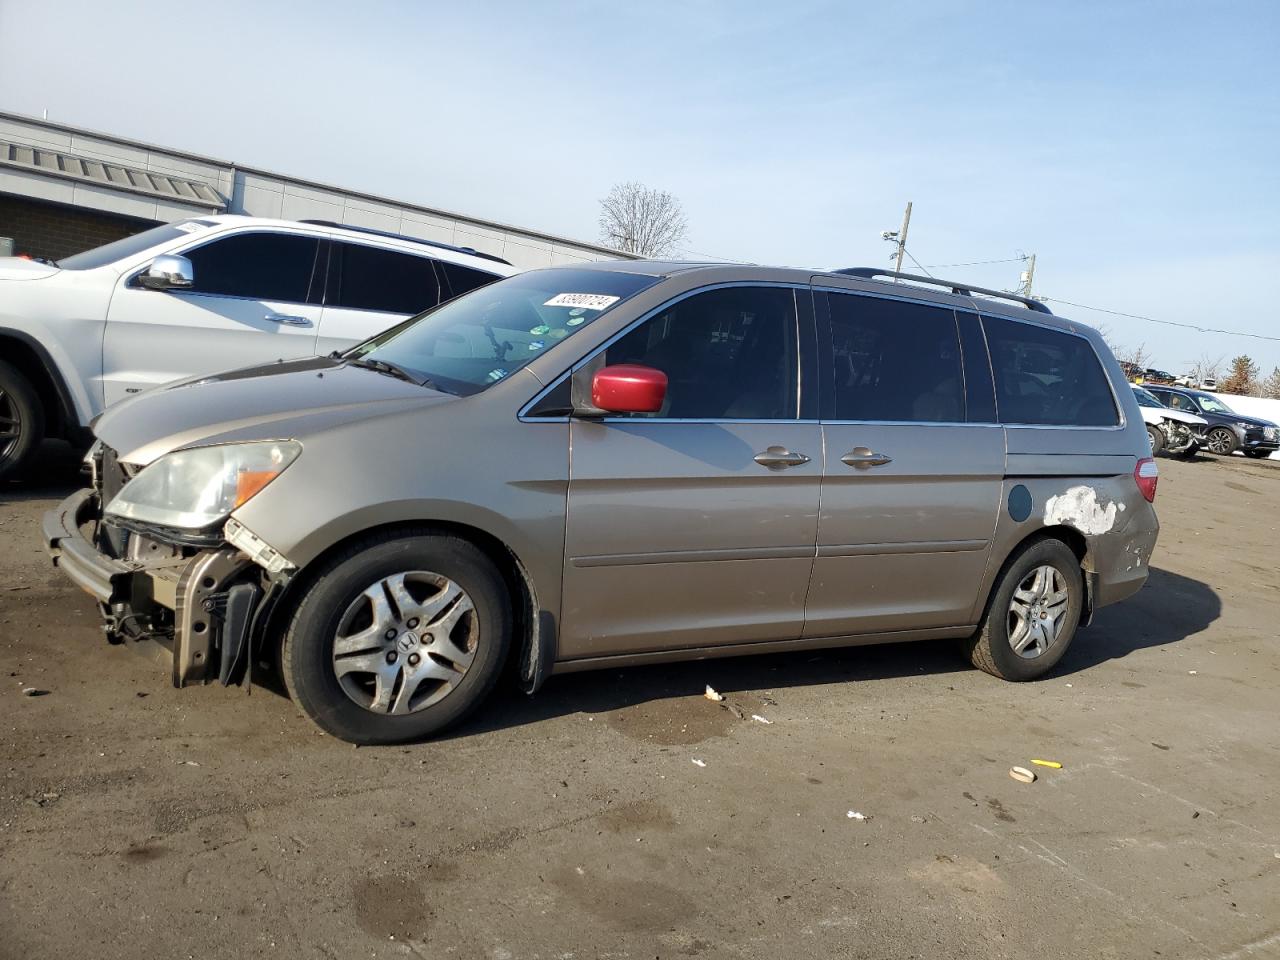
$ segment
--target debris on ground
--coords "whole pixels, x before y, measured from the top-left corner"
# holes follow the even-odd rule
[[[738,720],[744,720],[745,716],[742,710],[733,704],[724,701],[721,706],[733,714]]]
[[[852,810],[848,810],[846,815],[848,819],[863,821],[870,819],[867,816],[860,812]]]
[[[702,760],[697,758],[693,758],[692,761],[693,764],[701,768],[706,768],[706,763]]]
[[[751,719],[758,722],[768,725],[770,725],[774,722],[758,714],[752,714]]]
[[[922,824],[928,821],[924,816],[914,815],[910,818],[912,823]]]
[[[1061,769],[1063,765],[1059,762],[1050,760],[1038,759],[1032,759],[1031,762],[1034,765],[1055,769]]]
[[[1015,766],[1010,769],[1009,773],[1010,777],[1020,782],[1029,784],[1034,782],[1038,776],[1032,771],[1024,767],[1019,766]]]
[[[705,698],[714,702],[720,702],[724,700],[724,696],[718,692],[711,686],[707,684],[704,695]]]
[[[193,760],[181,760],[176,762],[177,765],[184,765],[196,767],[200,767],[199,763]]]
[[[32,687],[25,687],[21,690],[23,695],[29,697],[38,697],[47,695],[50,691]]]

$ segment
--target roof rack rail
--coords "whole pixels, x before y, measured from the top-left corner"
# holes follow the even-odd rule
[[[1052,315],[1052,311],[1043,302],[1006,292],[930,277],[898,272],[874,267],[851,267],[832,271],[833,273],[871,279],[885,277],[950,288],[951,293],[962,296],[971,296],[977,294],[1016,302],[1031,310]]]
[[[343,224],[333,221],[318,219],[304,219],[297,222],[313,225],[347,230],[355,232],[405,241],[466,254],[510,266],[510,262],[498,256],[481,252],[469,247],[464,247],[433,241],[372,228]]]

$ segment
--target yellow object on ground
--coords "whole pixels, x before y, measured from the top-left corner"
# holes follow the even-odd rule
[[[1049,760],[1037,759],[1032,759],[1032,764],[1055,769],[1061,769],[1063,765],[1059,762]]]

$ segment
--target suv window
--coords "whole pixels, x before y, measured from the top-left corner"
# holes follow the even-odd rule
[[[334,287],[327,296],[327,305],[347,308],[403,314],[415,314],[438,304],[441,300],[439,280],[431,258],[395,252],[366,245],[335,241],[331,270],[334,280]]]
[[[983,321],[991,356],[996,389],[998,415],[1002,423],[1042,425],[1113,426],[1119,423],[1118,413],[1107,377],[1091,344],[1082,337],[1029,323],[984,316]]]
[[[964,386],[955,314],[948,308],[829,291],[830,326],[834,364],[835,420],[930,422],[959,422],[965,419]]]
[[[271,301],[307,303],[319,245],[318,239],[288,233],[239,233],[184,252],[193,265],[194,281],[191,292],[206,294],[242,297]]]
[[[631,416],[682,419],[795,419],[798,415],[798,330],[794,290],[786,287],[733,287],[702,292],[676,302],[611,344],[605,352],[605,364],[633,363],[657,368],[668,376],[667,398],[662,412]]]
[[[437,268],[441,270],[447,280],[447,288],[449,292],[444,295],[446,299],[459,296],[471,290],[485,285],[499,279],[498,275],[489,272],[469,268],[441,260],[437,262]]]
[[[1165,395],[1167,399],[1167,404],[1171,407],[1189,413],[1198,413],[1199,411],[1195,402],[1187,396],[1180,394],[1170,393]]]

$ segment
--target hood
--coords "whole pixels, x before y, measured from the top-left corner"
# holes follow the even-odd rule
[[[47,278],[60,272],[56,265],[18,257],[2,257],[0,261],[0,280],[31,280]]]
[[[1200,426],[1207,425],[1207,420],[1200,416],[1171,408],[1162,409],[1150,408],[1142,408],[1156,414],[1165,419]]]
[[[1261,427],[1275,427],[1278,425],[1272,421],[1263,418],[1236,413],[1230,414],[1217,414],[1218,417],[1224,420]]]
[[[294,439],[305,441],[306,437],[343,424],[416,406],[429,406],[458,398],[371,370],[324,358],[282,362],[215,375],[193,378],[147,391],[110,408],[94,424],[94,434],[115,451],[122,462],[144,465],[169,452],[182,447],[257,440]]]

